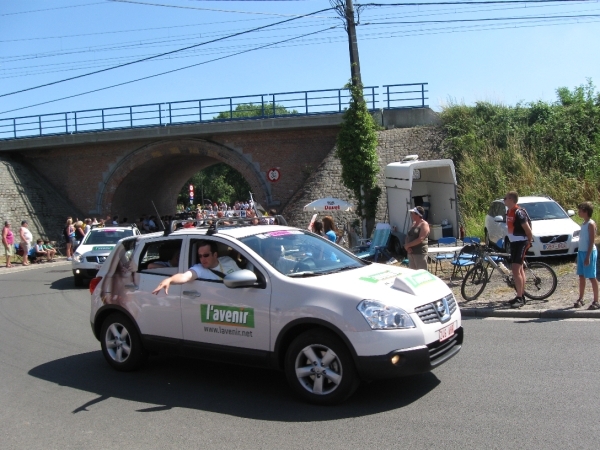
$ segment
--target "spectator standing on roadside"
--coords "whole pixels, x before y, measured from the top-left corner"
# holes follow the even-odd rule
[[[504,198],[504,204],[508,209],[506,219],[508,233],[507,237],[510,242],[510,251],[511,255],[510,259],[516,293],[516,297],[507,303],[513,308],[517,308],[524,305],[526,301],[524,296],[525,280],[526,279],[523,265],[526,253],[533,241],[533,237],[531,229],[531,222],[526,210],[518,206],[518,195],[516,191],[509,191]]]
[[[409,262],[409,268],[416,270],[427,270],[428,237],[430,232],[430,228],[428,222],[424,220],[424,207],[418,206],[409,211],[412,221],[411,227],[408,230],[404,247],[406,249]]]
[[[582,307],[585,303],[584,299],[585,285],[586,278],[590,280],[593,294],[593,301],[587,309],[594,310],[600,309],[600,305],[598,301],[598,281],[596,278],[597,252],[595,244],[595,237],[597,230],[597,226],[594,220],[592,220],[593,206],[591,202],[583,202],[578,207],[578,214],[584,221],[581,227],[579,239],[579,247],[577,259],[577,274],[579,277],[579,297],[573,306],[576,308]]]
[[[10,223],[6,220],[5,222],[2,234],[2,242],[5,250],[5,254],[6,266],[8,268],[12,267],[11,258],[13,253],[14,245],[14,235],[12,232]]]
[[[322,221],[323,223],[324,233],[327,238],[331,241],[335,243],[337,240],[337,230],[335,226],[333,218],[330,216],[325,216]]]
[[[20,234],[20,240],[21,238],[20,246],[23,250],[23,265],[25,266],[30,264],[28,258],[29,252],[32,248],[33,235],[28,228],[28,223],[24,219],[21,223]]]
[[[75,238],[75,229],[73,226],[71,217],[68,217],[66,224],[63,231],[63,235],[66,241],[66,251],[67,261],[71,261],[73,252],[73,246]]]
[[[313,233],[317,234],[317,235],[325,237],[324,233],[323,232],[323,222],[317,220],[313,223],[312,228]]]
[[[84,221],[84,231],[85,235],[87,235],[91,229],[91,226],[92,222],[90,218],[86,218]]]
[[[75,245],[73,246],[73,250],[75,250],[81,243],[85,237],[85,233],[83,228],[78,222],[75,226]]]

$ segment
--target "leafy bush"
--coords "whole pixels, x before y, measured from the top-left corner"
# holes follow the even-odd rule
[[[551,104],[540,101],[527,104],[519,104],[513,107],[480,102],[473,107],[453,104],[444,109],[441,115],[447,136],[446,140],[447,150],[456,164],[462,213],[469,234],[483,234],[483,219],[491,201],[514,189],[521,195],[542,194],[550,195],[566,208],[576,209],[576,205],[583,200],[591,200],[598,206],[600,183],[600,93],[596,93],[593,83],[589,80],[586,84],[570,90],[564,87],[557,90],[557,100]]]

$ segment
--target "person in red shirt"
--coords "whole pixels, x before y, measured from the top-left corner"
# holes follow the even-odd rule
[[[518,206],[518,195],[516,191],[509,191],[504,198],[504,204],[508,209],[506,219],[508,230],[508,238],[510,242],[510,259],[516,293],[516,297],[508,302],[511,307],[516,308],[523,306],[526,303],[524,295],[525,275],[523,265],[524,259],[527,251],[533,241],[533,236],[526,211]]]

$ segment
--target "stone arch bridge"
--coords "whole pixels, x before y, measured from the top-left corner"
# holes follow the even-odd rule
[[[161,214],[174,214],[177,194],[186,181],[194,174],[207,167],[220,162],[226,163],[238,171],[249,183],[256,200],[266,207],[283,208],[301,191],[308,177],[316,171],[333,149],[342,118],[340,114],[167,126],[82,133],[0,141],[0,157],[8,156],[29,168],[36,177],[40,178],[69,204],[82,215],[100,217],[117,214],[133,220],[142,214],[154,213],[152,200]],[[376,119],[388,128],[435,124],[435,114],[426,107],[404,110],[383,111],[375,114]],[[268,174],[273,168],[281,175],[276,182]]]

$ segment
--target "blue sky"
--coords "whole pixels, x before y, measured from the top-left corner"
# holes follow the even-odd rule
[[[363,83],[368,86],[421,82],[429,82],[429,105],[437,111],[450,101],[471,104],[479,100],[513,105],[520,101],[555,100],[555,90],[560,86],[574,87],[586,83],[587,77],[600,84],[600,59],[597,50],[600,39],[600,2],[591,1],[543,4],[386,6],[363,8],[357,30]],[[195,44],[331,7],[328,0],[282,1],[116,0],[0,0],[0,95],[21,90]],[[270,43],[295,38],[285,44],[235,56],[155,78],[65,100],[0,114],[0,119],[50,113],[182,100],[342,87],[350,77],[347,38],[340,19],[331,10],[260,32],[250,33],[162,58],[22,93],[0,97],[0,113],[186,66]],[[486,19],[505,19],[510,17],[520,20],[491,20],[480,22],[409,23],[405,22]],[[580,17],[543,20],[538,18],[558,15]],[[522,19],[529,15],[539,19]],[[297,36],[314,33],[301,39]]]

